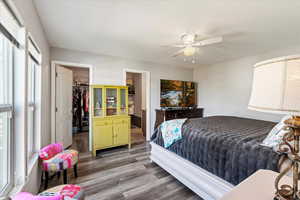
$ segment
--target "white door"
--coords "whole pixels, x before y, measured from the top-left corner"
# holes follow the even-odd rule
[[[66,68],[61,66],[56,66],[56,74],[57,72],[56,79],[56,142],[59,142],[63,144],[64,148],[68,147],[73,144],[72,143],[72,102],[73,98],[72,96],[73,74],[72,70]]]

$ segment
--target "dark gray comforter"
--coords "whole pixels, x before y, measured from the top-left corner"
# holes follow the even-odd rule
[[[225,116],[214,116],[212,117],[190,119],[186,121],[182,128],[183,138],[172,145],[168,149],[180,156],[235,185],[239,183],[259,169],[268,169],[278,171],[278,164],[280,157],[280,155],[274,152],[271,148],[259,145],[276,123],[265,121]],[[163,140],[159,127],[155,132],[151,139],[155,143],[163,147]]]

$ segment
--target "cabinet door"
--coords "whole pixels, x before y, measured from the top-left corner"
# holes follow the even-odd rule
[[[127,101],[128,103],[128,90],[125,88],[120,88],[120,115],[127,115],[128,113],[128,106],[126,105],[128,105]]]
[[[111,121],[105,120],[106,121],[96,122],[95,121],[94,128],[94,143],[95,147],[100,148],[111,146],[113,145],[113,129]]]
[[[118,102],[117,104],[118,100],[118,90],[119,89],[111,87],[113,88],[106,88],[106,115],[108,116],[117,115],[118,113],[117,114]]]
[[[103,88],[93,88],[93,116],[96,117],[102,117],[104,116],[103,103]]]
[[[117,145],[128,144],[129,140],[129,119],[127,118],[123,119],[120,119],[114,120],[114,145]]]

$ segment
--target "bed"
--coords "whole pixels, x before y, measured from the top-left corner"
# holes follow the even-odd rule
[[[239,183],[259,169],[269,169],[275,171],[279,171],[279,164],[281,156],[268,147],[260,145],[263,140],[276,124],[272,122],[243,118],[224,116],[212,116],[212,117],[188,119],[182,127],[182,139],[176,142],[168,148],[164,148],[162,135],[159,128],[155,130],[154,134],[151,138],[151,160],[159,165],[200,196],[205,199],[211,200],[220,198],[226,193],[230,191],[235,185]]]

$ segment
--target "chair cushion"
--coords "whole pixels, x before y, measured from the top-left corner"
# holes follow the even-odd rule
[[[59,194],[58,194],[51,196],[36,196],[30,193],[24,192],[20,192],[22,193],[18,193],[16,196],[12,197],[12,200],[63,200],[63,196]]]
[[[40,150],[39,155],[39,157],[43,160],[47,160],[52,158],[57,154],[62,152],[63,151],[63,147],[62,144],[58,143],[56,144],[52,144],[48,145]]]
[[[44,171],[48,171],[55,172],[70,168],[72,168],[78,161],[78,151],[74,150],[66,150],[60,153],[59,153],[50,159],[46,160],[43,160],[42,166]]]
[[[74,185],[62,185],[52,188],[49,189],[45,191],[38,195],[43,196],[49,196],[62,195],[64,200],[83,200],[84,198],[84,192],[80,186]]]

